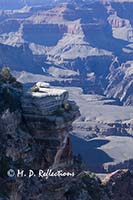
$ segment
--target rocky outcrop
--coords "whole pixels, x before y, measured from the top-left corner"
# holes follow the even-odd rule
[[[23,192],[24,185],[21,182],[21,188],[17,194],[17,192],[13,194],[12,192],[12,198],[13,196],[15,200],[19,199],[22,194],[24,196],[23,197],[28,199],[32,198],[41,199],[45,199],[52,200],[54,196],[55,200],[68,200],[66,199],[75,200],[81,200],[79,199],[88,200],[120,200],[118,199],[126,200],[124,199],[132,200],[133,195],[132,190],[132,180],[133,176],[131,171],[126,170],[119,170],[115,172],[106,176],[102,181],[102,182],[93,174],[86,172],[82,172],[73,178],[69,178],[59,179],[55,178],[54,181],[51,177],[47,182],[47,186],[46,184],[44,188],[44,183],[33,179],[33,182],[31,186],[31,182]],[[34,182],[34,186],[33,188],[33,184]]]
[[[67,161],[71,156],[71,146],[69,138],[69,133],[72,128],[72,122],[78,117],[79,113],[78,108],[74,102],[68,102],[68,92],[64,90],[57,89],[51,88],[38,88],[38,92],[29,92],[21,96],[21,100],[17,99],[20,103],[20,110],[15,107],[13,112],[8,107],[2,112],[1,117],[2,123],[6,134],[13,139],[8,141],[9,146],[6,150],[6,155],[16,161],[25,157],[26,163],[30,164],[30,162],[36,160],[38,155],[36,155],[32,152],[36,149],[32,145],[36,146],[40,146],[40,154],[42,153],[45,160],[44,166],[46,163],[47,167],[53,164],[58,164],[62,161]],[[13,106],[10,101],[10,107]],[[20,141],[17,144],[17,140]]]
[[[112,28],[121,28],[125,26],[129,26],[130,24],[130,22],[128,20],[119,18],[119,17],[115,15],[111,15],[108,19],[109,23],[111,24]]]
[[[78,73],[78,77],[74,78],[65,77],[65,81],[59,80],[59,76],[54,78],[54,85],[61,85],[66,83],[66,85],[77,86],[84,88],[86,93],[93,93],[102,94],[107,84],[106,77],[109,72],[109,67],[112,61],[112,55],[117,56],[122,63],[132,59],[132,48],[131,44],[132,40],[132,3],[129,1],[123,4],[120,0],[119,3],[112,1],[96,1],[89,3],[86,1],[82,1],[78,2],[76,1],[64,3],[64,1],[45,1],[43,0],[38,2],[32,1],[18,1],[27,6],[26,6],[19,10],[1,11],[0,16],[1,23],[0,24],[0,43],[4,44],[0,46],[1,56],[0,61],[0,65],[7,64],[14,70],[20,71],[21,69],[29,72],[48,75],[47,77],[51,80],[51,74],[48,70],[52,67],[54,67],[58,70],[62,69],[71,70],[75,73]],[[91,74],[94,73],[93,81],[88,80],[87,74]],[[27,81],[33,81],[27,75],[28,79]],[[39,5],[43,3],[43,7]]]
[[[0,168],[0,184],[2,185],[0,189],[0,198],[9,200],[34,199],[38,200],[45,199],[51,200],[54,198],[57,200],[76,199],[76,200],[81,198],[86,199],[93,199],[106,196],[100,184],[100,180],[89,173],[85,173],[79,174],[80,168],[79,170],[78,161],[72,167],[71,144],[69,137],[69,133],[72,128],[72,123],[79,115],[78,107],[72,102],[68,101],[68,92],[64,90],[52,88],[44,88],[44,83],[38,84],[27,93],[24,94],[21,87],[14,87],[19,85],[13,77],[9,74],[9,70],[5,69],[0,77],[0,97],[2,101],[0,101],[1,110],[0,115],[0,159],[1,163]],[[75,174],[70,177],[52,177],[47,180],[43,177],[41,181],[37,176],[32,179],[26,177],[21,179],[16,177],[7,177],[7,171],[11,168],[17,171],[17,168],[27,170],[31,168],[37,171],[40,168],[46,170],[50,168],[56,170],[57,168],[62,170],[69,171]],[[14,97],[13,101],[7,102],[9,95]],[[97,191],[96,195],[95,190],[92,192],[93,187],[91,187],[92,183]],[[5,87],[9,90],[3,95],[5,91],[3,91]],[[13,103],[16,99],[15,106]],[[17,93],[20,93],[19,97]]]
[[[21,101],[22,109],[22,116],[26,126],[30,134],[31,134],[38,144],[45,146],[45,151],[46,153],[45,158],[49,166],[53,164],[55,165],[67,160],[70,159],[71,153],[71,146],[69,136],[69,134],[72,128],[72,122],[79,116],[78,108],[74,102],[68,102],[68,92],[64,90],[51,88],[39,88],[37,92],[30,92],[22,97]]]
[[[1,135],[0,146],[1,150],[0,157],[1,162],[0,171],[0,178],[2,178],[1,183],[5,180],[7,181],[7,188],[9,183],[6,174],[8,169],[12,168],[17,169],[18,167],[25,168],[31,168],[37,171],[39,168],[48,169],[49,167],[56,168],[60,166],[66,166],[72,164],[72,159],[71,144],[70,140],[69,135],[72,129],[72,122],[79,116],[79,112],[78,108],[74,102],[68,101],[68,92],[64,90],[52,88],[46,88],[42,87],[42,83],[40,87],[35,86],[32,90],[27,93],[23,92],[21,87],[11,75],[8,70],[9,69],[4,69],[0,76],[0,100],[1,98],[0,107],[0,131]],[[14,187],[17,187],[17,179],[11,186],[11,190],[10,199],[14,199],[18,200],[20,197],[14,197]],[[21,182],[18,181],[21,186]]]
[[[3,200],[14,200],[31,199],[40,200],[44,199],[51,200],[55,199],[58,200],[81,200],[105,200],[120,199],[120,194],[123,194],[122,198],[132,199],[132,174],[128,171],[117,172],[104,180],[103,183],[93,174],[89,172],[80,172],[83,170],[81,160],[77,158],[72,159],[71,144],[69,133],[72,128],[72,123],[79,115],[79,111],[74,102],[68,100],[68,93],[66,90],[56,89],[49,86],[45,83],[36,84],[29,92],[23,92],[22,87],[11,75],[7,69],[3,69],[0,75],[0,157],[0,186],[0,198]],[[26,176],[22,177],[13,176],[13,172],[17,173],[17,169],[21,169],[25,170]],[[49,177],[49,179],[41,173],[42,176],[37,176],[38,171],[41,167]],[[36,174],[30,178],[26,175],[31,168]],[[62,176],[56,176],[51,173],[62,174]],[[14,170],[9,172],[9,168]],[[48,167],[51,171],[47,172]],[[65,176],[64,174],[70,174]]]
[[[108,188],[108,192],[110,197],[110,199],[115,200],[124,200],[128,199],[129,200],[133,199],[133,193],[132,189],[133,183],[133,173],[127,170],[119,170],[115,172],[111,174],[110,174],[102,181],[104,185]]]

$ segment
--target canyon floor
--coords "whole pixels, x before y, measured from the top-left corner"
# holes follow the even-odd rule
[[[133,107],[131,106],[118,106],[114,99],[107,99],[106,97],[98,95],[93,95],[83,94],[81,88],[76,88],[65,88],[69,91],[70,99],[75,101],[79,107],[81,113],[81,117],[73,123],[74,131],[71,137],[72,138],[73,150],[76,154],[80,154],[83,160],[87,166],[91,170],[97,172],[108,172],[121,168],[128,168],[133,169],[133,161],[132,163],[133,155],[133,138],[132,131]],[[129,127],[126,127],[126,124],[130,124]]]

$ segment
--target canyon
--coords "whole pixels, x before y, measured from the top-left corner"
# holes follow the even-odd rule
[[[0,3],[0,163],[0,200],[41,200],[45,199],[50,200],[128,200],[133,200],[132,186],[133,174],[133,98],[133,26],[133,18],[132,16],[133,4],[132,0],[98,0],[94,1],[88,0],[42,0],[38,1],[34,0],[1,0]],[[24,169],[28,173],[28,169],[33,169],[35,172],[41,169],[63,170],[67,172],[74,172],[74,177],[51,177],[47,179],[43,179],[36,176],[29,179],[28,177],[20,178],[7,176],[7,171],[12,168],[16,173],[18,168]]]
[[[72,148],[71,144],[70,133],[72,130],[72,122],[80,116],[79,108],[75,102],[68,100],[68,96],[69,94],[67,90],[56,88],[49,86],[44,88],[45,83],[39,83],[27,91],[23,91],[23,86],[13,78],[7,68],[4,68],[0,74],[0,99],[3,99],[0,102],[0,132],[1,136],[0,145],[0,159],[1,163],[0,168],[0,198],[1,200],[36,199],[40,200],[43,199],[53,200],[51,199],[62,200],[73,199],[77,200],[84,199],[96,200],[97,199],[104,200],[121,199],[121,194],[123,198],[132,199],[133,196],[132,191],[132,173],[128,170],[119,170],[107,176],[102,181],[89,171],[84,171],[78,158],[74,158],[72,154]],[[22,178],[14,176],[7,176],[7,171],[12,168],[16,172],[18,168],[26,170],[30,169],[35,170],[41,169],[46,170],[46,169],[57,170],[71,171],[75,173],[74,177],[50,177],[42,180],[38,177],[33,176],[32,178],[24,177]],[[120,184],[124,182],[124,190],[120,189]]]
[[[104,94],[114,98],[119,98],[122,103],[129,105],[131,104],[132,95],[130,89],[127,87],[121,91],[121,96],[128,96],[124,98],[117,95],[112,92],[113,88],[112,84],[109,83],[113,81],[108,79],[110,73],[113,73],[114,68],[119,68],[120,74],[124,73],[121,65],[132,62],[132,10],[132,1],[97,1],[92,3],[91,1],[84,1],[79,2],[75,1],[71,4],[69,1],[65,3],[58,1],[41,2],[37,5],[32,1],[19,1],[22,7],[12,10],[1,8],[0,17],[0,49],[1,55],[0,62],[0,66],[9,66],[13,71],[17,71],[22,78],[21,72],[44,75],[50,78],[53,78],[54,85],[77,86],[82,87],[86,93]],[[56,74],[52,74],[51,68],[54,67],[57,72],[62,70],[63,77],[64,81],[60,80]],[[73,74],[71,77],[65,77],[65,71],[71,70]],[[125,76],[126,81],[128,86],[130,84],[127,77]],[[130,72],[132,78],[132,64]],[[28,79],[24,81],[26,82],[32,81]],[[123,82],[117,84],[122,84],[124,88]],[[129,101],[127,99],[129,95]]]
[[[133,127],[132,116],[132,104],[133,100],[132,91],[133,66],[132,61],[133,52],[132,51],[132,1],[83,1],[70,3],[70,2],[57,1],[50,4],[42,1],[38,4],[32,1],[26,1],[27,4],[21,2],[21,7],[10,9],[1,8],[0,17],[0,66],[9,66],[12,73],[18,81],[24,84],[24,91],[31,87],[38,81],[47,81],[51,86],[66,89],[69,93],[69,99],[76,102],[79,107],[81,115],[73,124],[73,134],[80,138],[87,140],[96,139],[100,137],[108,139],[115,148],[115,142],[113,136],[117,139],[122,137],[122,142],[127,136],[127,146],[132,136]],[[127,158],[119,160],[117,156],[104,149],[109,157],[118,161],[113,163],[114,167],[120,165],[124,167],[125,164],[122,165],[119,163],[128,162],[131,158],[132,151],[128,151]],[[32,127],[33,124],[31,115],[32,110],[37,111],[32,105],[29,105],[29,113],[24,115],[26,121],[31,121],[28,125],[32,132],[38,125]],[[31,97],[26,96],[24,102],[25,104]],[[40,120],[38,113],[36,119]],[[41,129],[36,132],[41,133]],[[132,170],[132,160],[130,166]],[[100,170],[99,167],[96,171]]]

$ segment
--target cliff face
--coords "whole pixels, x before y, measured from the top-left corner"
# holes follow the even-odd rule
[[[6,182],[5,188],[8,188],[10,184],[10,180],[8,180],[7,173],[8,169],[13,168],[14,170],[18,168],[28,169],[31,168],[35,170],[41,169],[48,169],[49,167],[56,168],[60,166],[66,166],[71,164],[72,160],[71,144],[69,134],[72,129],[72,122],[79,116],[79,112],[78,108],[74,102],[68,101],[68,92],[64,90],[51,88],[46,88],[42,87],[38,88],[36,92],[31,92],[23,93],[21,86],[16,80],[12,78],[8,71],[4,71],[0,77],[0,135],[0,159],[1,163],[0,170],[0,183]],[[22,199],[15,193],[19,192],[13,187],[17,187],[17,184],[21,185],[21,181],[15,179],[13,184],[11,184],[10,192],[10,199]],[[4,193],[3,188],[1,190],[2,195]],[[6,76],[7,80],[4,79]]]
[[[23,70],[27,72],[42,74],[47,74],[49,78],[54,85],[77,86],[82,87],[86,93],[90,93],[103,94],[107,85],[106,77],[109,75],[109,68],[111,64],[113,56],[118,57],[120,64],[132,60],[132,45],[133,35],[132,26],[133,22],[132,17],[132,12],[133,6],[132,1],[103,1],[72,1],[68,0],[68,1],[61,0],[57,1],[49,0],[47,1],[43,0],[38,2],[32,0],[22,1],[20,0],[16,6],[21,9],[6,10],[1,8],[5,1],[2,0],[0,7],[0,53],[1,51],[0,65],[6,64],[12,68],[10,69],[19,71]],[[71,78],[65,76],[65,81],[54,75],[49,73],[51,67],[55,67],[56,70],[65,69],[63,73],[65,74],[65,70],[71,70],[73,74],[78,73],[78,75]],[[34,80],[27,75],[28,79],[24,78],[27,82]],[[16,0],[13,0],[12,7],[14,7]],[[10,4],[9,0],[7,0],[5,5]],[[24,74],[20,75],[23,80]],[[93,77],[89,78],[93,73]]]
[[[121,171],[120,173],[116,172],[116,176],[113,174],[108,177],[102,182],[95,175],[88,172],[82,172],[81,161],[76,158],[72,160],[71,144],[69,134],[72,129],[72,122],[79,116],[79,112],[78,108],[74,102],[68,100],[68,92],[65,90],[57,89],[49,87],[35,86],[28,92],[23,92],[22,87],[11,75],[8,70],[4,70],[0,75],[0,154],[0,200],[20,200],[24,199],[29,200],[41,200],[45,199],[50,200],[56,199],[57,200],[89,200],[105,200],[120,199],[121,191],[121,182],[125,184],[124,190],[126,194],[121,193],[128,199],[132,199],[132,176],[130,172]],[[50,177],[47,179],[44,177],[33,176],[32,178],[27,177],[17,177],[11,174],[7,176],[7,171],[12,168],[16,173],[18,169],[24,169],[27,174],[30,168],[36,172],[40,169],[47,170],[48,168],[56,171],[56,169],[65,171],[65,173],[71,172],[75,173],[69,177],[68,176],[62,177]],[[127,183],[129,187],[127,193]]]
[[[115,172],[111,174],[110,174],[102,181],[104,186],[105,185],[106,185],[108,189],[110,198],[114,200],[127,200],[125,199],[131,200],[133,197],[133,193],[131,187],[132,189],[133,181],[133,173],[127,170],[119,170]]]
[[[35,177],[31,179],[27,177],[19,178],[15,176],[11,177],[7,176],[7,172],[10,168],[16,170],[21,169],[27,170],[32,169],[36,171],[40,169],[47,170],[48,168],[55,169],[63,169],[67,171],[73,172],[78,174],[79,168],[75,165],[71,168],[72,164],[71,145],[69,134],[72,129],[72,122],[79,116],[79,112],[78,108],[74,102],[68,100],[68,92],[64,90],[52,88],[36,87],[32,88],[32,92],[23,93],[22,88],[11,75],[8,70],[5,69],[0,75],[0,154],[0,199],[9,200],[17,200],[28,199],[26,200],[34,199],[39,200],[43,199],[52,200],[53,198],[57,200],[76,199],[85,198],[94,198],[98,195],[102,198],[102,195],[106,196],[102,190],[101,184],[98,178],[94,178],[89,174],[84,173],[74,178],[73,177],[53,177],[48,179]],[[93,181],[97,190],[99,194],[92,193],[87,184],[91,185]],[[77,190],[82,186],[81,190],[77,192]],[[84,189],[84,185],[86,185],[86,189]]]
[[[109,83],[106,89],[105,94],[109,97],[113,97],[121,99],[119,100],[123,102],[124,102],[125,105],[132,105],[133,103],[132,87],[133,85],[132,78],[133,80],[133,62],[131,61],[127,61],[129,62],[124,63],[116,69],[114,65],[112,65],[110,70],[111,70],[110,74],[108,76]]]
[[[79,115],[78,108],[74,102],[68,102],[68,92],[64,90],[48,88],[41,88],[36,92],[31,92],[24,94],[22,94],[18,100],[20,105],[12,111],[10,107],[14,105],[7,106],[5,110],[2,111],[1,116],[1,129],[4,129],[4,137],[8,137],[7,138],[5,150],[6,156],[12,158],[12,160],[16,162],[20,159],[23,159],[26,165],[34,164],[39,158],[38,165],[46,168],[52,165],[56,165],[66,161],[71,160],[71,146],[69,136],[69,134],[72,129],[72,123]],[[9,86],[11,91],[14,87]],[[35,152],[38,147],[38,153]]]
[[[39,91],[30,93],[23,96],[21,100],[22,110],[22,116],[29,133],[31,134],[36,141],[38,145],[42,146],[42,150],[43,158],[45,158],[46,164],[47,167],[51,165],[57,165],[64,161],[68,161],[71,157],[71,146],[69,136],[69,134],[72,129],[72,122],[78,117],[79,113],[78,108],[74,102],[68,102],[68,92],[64,90],[51,88],[39,88]]]

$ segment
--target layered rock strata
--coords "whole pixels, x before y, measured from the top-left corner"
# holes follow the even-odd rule
[[[107,96],[108,97],[112,97],[119,98],[121,102],[122,102],[126,105],[132,105],[133,103],[132,86],[133,88],[133,62],[131,61],[127,61],[129,62],[124,63],[120,66],[115,68],[115,66],[113,65],[111,66],[110,73],[108,76],[108,81],[109,83],[105,91],[105,93]]]
[[[70,159],[71,153],[71,146],[69,136],[69,134],[72,129],[72,123],[79,115],[78,106],[73,102],[68,101],[68,92],[65,90],[50,88],[39,88],[38,92],[30,92],[24,95],[21,100],[22,110],[22,116],[29,133],[30,133],[39,145],[43,145],[45,148],[45,153],[43,152],[41,153],[45,154],[45,158],[48,164],[53,165],[51,164],[57,165],[64,160],[66,161]]]
[[[88,200],[102,200],[123,199],[121,197],[131,200],[133,196],[132,191],[132,173],[124,170],[111,175],[102,182],[95,175],[88,172],[81,172],[82,170],[81,164],[79,160],[74,159],[74,164],[72,163],[71,150],[71,146],[69,137],[69,133],[72,128],[72,123],[79,115],[79,111],[74,102],[68,101],[68,91],[52,88],[36,87],[32,88],[32,92],[23,93],[21,85],[13,78],[6,68],[0,76],[0,158],[0,200],[20,200],[24,199],[29,200],[41,200],[45,199],[50,200],[81,200],[79,199]],[[74,176],[66,177],[51,177],[47,179],[41,178],[37,176],[30,178],[28,176],[20,178],[11,174],[7,176],[7,171],[12,168],[16,173],[18,169],[23,169],[27,171],[32,168],[36,173],[39,168],[46,170],[49,168],[53,170],[61,170],[73,172]],[[123,187],[121,187],[121,183],[123,183]]]
[[[107,176],[105,178],[102,182],[103,182],[103,185],[106,185],[108,189],[109,193],[110,199],[117,200],[127,200],[125,199],[131,200],[133,197],[133,193],[131,187],[132,189],[133,183],[133,173],[128,170],[118,170],[116,171],[111,174],[110,174]]]

